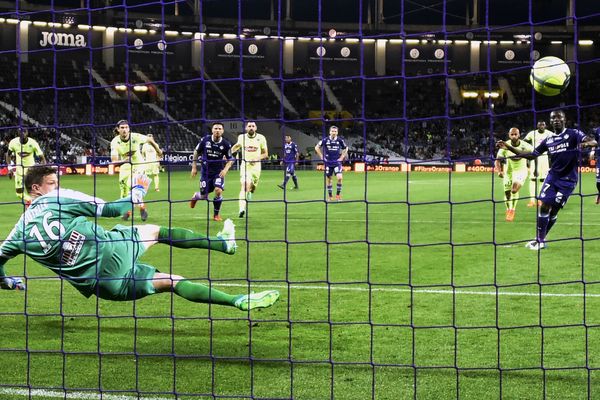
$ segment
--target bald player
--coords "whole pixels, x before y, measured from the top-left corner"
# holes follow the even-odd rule
[[[499,148],[495,162],[495,167],[499,177],[503,179],[504,189],[504,200],[506,208],[506,212],[505,217],[506,221],[511,222],[514,220],[516,207],[519,197],[519,191],[526,179],[528,174],[527,160],[525,158],[517,157],[516,153],[506,148]],[[533,147],[528,143],[520,139],[520,130],[514,127],[509,130],[509,140],[505,142],[514,148],[526,153],[533,151]],[[503,159],[505,162],[504,167],[500,164]]]

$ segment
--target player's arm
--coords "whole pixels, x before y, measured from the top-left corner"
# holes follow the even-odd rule
[[[12,161],[11,156],[11,149],[9,148],[5,156],[6,165],[8,169],[8,176],[11,180],[13,176],[14,175],[13,171],[13,167],[11,165]]]
[[[504,149],[503,151],[502,149],[498,151],[497,156],[494,162],[495,172],[497,172],[499,177],[502,178],[503,176],[503,168],[502,163],[501,161],[505,159],[504,156]]]
[[[589,148],[596,147],[598,143],[597,142],[595,139],[589,136],[585,136],[581,143],[581,148]]]
[[[9,290],[25,290],[26,287],[22,279],[13,277],[7,276],[4,269],[4,265],[11,259],[21,253],[17,246],[12,245],[11,237],[14,231],[14,229],[9,236],[2,244],[0,247],[0,289]]]
[[[227,162],[226,164],[219,174],[220,178],[224,178],[233,164],[234,163],[234,159],[230,157]]]
[[[323,154],[321,150],[321,142],[318,142],[316,146],[315,147],[315,151],[318,155],[321,160],[324,160]]]
[[[191,167],[191,171],[190,175],[191,177],[195,177],[197,174],[197,164],[198,152],[197,150],[198,146],[194,149]]]
[[[264,143],[264,144],[265,145],[261,146],[261,155],[260,160],[268,159],[269,157],[267,144],[265,138]]]
[[[505,149],[510,151],[517,156],[531,160],[537,158],[539,155],[537,151],[537,149],[533,151],[523,150],[518,149],[503,141],[498,141],[496,145],[497,147],[501,149]]]
[[[148,137],[147,138],[147,143],[149,143],[156,151],[158,157],[160,157],[164,154],[163,153],[159,146],[155,141],[154,138]]]
[[[35,152],[36,154],[40,159],[41,164],[47,164],[47,162],[44,154],[40,146],[39,147],[39,143],[35,142]]]
[[[239,134],[237,143],[234,144],[231,149],[231,153],[234,154],[238,152],[242,147],[243,143],[242,144],[243,139],[243,135],[240,135]]]

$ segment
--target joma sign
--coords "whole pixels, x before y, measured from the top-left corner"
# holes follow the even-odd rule
[[[39,42],[41,47],[51,46],[80,47],[86,47],[87,45],[84,35],[80,34],[60,33],[42,31],[42,38]]]

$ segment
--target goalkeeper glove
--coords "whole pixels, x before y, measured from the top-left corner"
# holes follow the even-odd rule
[[[0,278],[0,289],[9,290],[26,290],[26,286],[23,281],[23,280],[19,278],[7,277],[3,277],[5,278]]]
[[[150,178],[144,174],[139,174],[134,177],[131,192],[131,199],[134,204],[143,203],[144,198],[147,193],[150,182]]]

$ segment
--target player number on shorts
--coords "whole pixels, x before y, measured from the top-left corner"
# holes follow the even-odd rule
[[[49,219],[52,215],[52,212],[48,212],[44,214],[42,224],[43,229],[47,237],[51,240],[55,241],[60,239],[60,237],[64,235],[65,229],[63,225],[58,221],[56,221],[49,223]],[[35,238],[39,243],[45,253],[49,252],[51,247],[46,241],[43,237],[41,233],[37,224],[31,228],[29,236]]]

